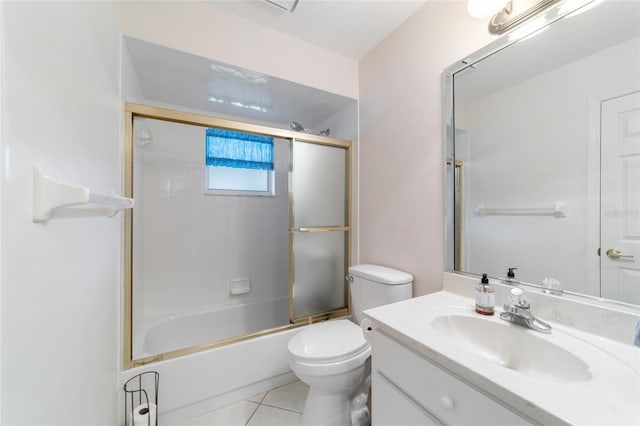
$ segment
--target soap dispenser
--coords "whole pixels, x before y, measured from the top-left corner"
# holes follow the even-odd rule
[[[488,278],[486,273],[483,273],[482,277],[481,282],[477,284],[475,294],[475,309],[477,313],[484,315],[494,315],[495,309],[495,298],[494,289],[490,286]]]

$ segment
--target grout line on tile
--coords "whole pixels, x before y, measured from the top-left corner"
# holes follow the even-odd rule
[[[253,411],[245,423],[245,426],[247,426],[253,416],[254,416],[261,404],[262,403],[255,403],[254,401],[255,407]],[[263,398],[264,400],[264,397]]]
[[[263,402],[264,400],[265,399],[267,395],[270,391],[266,391],[262,396],[262,398],[260,398],[260,400],[256,403],[258,404],[262,404],[262,400]],[[255,402],[257,401],[253,401],[251,402]]]
[[[302,414],[302,412],[277,406],[265,403],[261,403],[260,405],[268,406],[269,407],[278,409],[291,412],[293,413]]]

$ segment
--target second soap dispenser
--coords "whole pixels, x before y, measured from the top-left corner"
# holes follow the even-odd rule
[[[494,289],[490,286],[488,278],[486,272],[482,276],[481,282],[476,286],[475,297],[475,309],[477,313],[484,315],[494,315],[495,309],[495,298]]]
[[[515,278],[515,272],[513,272],[519,268],[514,267],[510,267],[509,269],[508,267],[506,283],[509,284],[514,284],[516,283]]]

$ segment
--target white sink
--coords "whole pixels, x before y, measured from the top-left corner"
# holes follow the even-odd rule
[[[529,376],[557,382],[578,382],[592,380],[592,375],[586,362],[576,355],[536,334],[537,332],[518,325],[477,316],[458,314],[447,314],[434,317],[430,323],[433,330],[459,345],[461,350],[471,351],[486,358],[488,361]]]
[[[541,318],[553,327],[551,334],[542,333],[499,319],[500,307],[494,316],[483,316],[475,312],[473,299],[446,290],[369,310],[364,313],[372,322],[373,329],[384,333],[500,401],[542,424],[640,425],[640,351],[637,347],[585,331],[595,327],[615,327],[620,317],[612,310],[600,311],[587,304],[555,299],[541,295],[534,306],[533,313],[546,312],[548,317]],[[570,327],[562,318],[569,318],[582,327]],[[558,311],[560,306],[569,312]],[[511,287],[504,287],[506,295]],[[577,314],[578,308],[586,313]]]

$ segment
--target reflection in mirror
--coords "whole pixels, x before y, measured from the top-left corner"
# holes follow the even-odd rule
[[[452,160],[447,169],[448,189],[447,202],[456,208],[446,233],[456,248],[447,252],[456,258],[449,266],[463,272],[478,274],[485,272],[496,278],[506,278],[508,268],[517,268],[515,280],[540,285],[546,277],[562,282],[564,290],[640,305],[640,1],[607,1],[559,19],[535,34],[500,49],[493,46],[476,62],[450,67],[449,92],[452,113],[448,133],[454,144],[446,149],[458,167],[454,177]],[[562,2],[552,10],[559,15]]]

